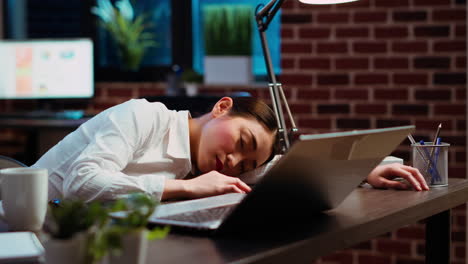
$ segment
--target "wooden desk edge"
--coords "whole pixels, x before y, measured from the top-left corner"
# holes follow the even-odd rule
[[[397,229],[406,225],[411,224],[462,204],[468,201],[468,180],[464,179],[449,179],[449,185],[447,188],[451,188],[450,193],[437,195],[423,202],[408,206],[402,210],[395,211],[385,216],[376,218],[369,221],[364,221],[354,227],[342,229],[293,243],[285,246],[272,249],[266,252],[242,259],[232,263],[291,263],[291,260],[299,260],[305,263],[311,263],[312,260],[331,253],[340,249],[345,249],[356,244],[376,237],[387,232]],[[363,191],[358,189],[357,191]],[[342,239],[336,239],[337,237]]]

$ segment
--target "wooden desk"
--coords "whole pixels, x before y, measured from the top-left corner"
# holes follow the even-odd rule
[[[280,226],[271,232],[277,234],[275,239],[257,238],[215,238],[177,234],[171,234],[165,240],[151,242],[147,263],[311,263],[313,259],[332,253],[336,250],[343,249],[385,233],[426,218],[426,263],[450,263],[450,209],[464,203],[468,200],[468,180],[462,179],[449,179],[449,186],[424,192],[385,190],[378,190],[370,188],[358,188],[337,208],[326,213],[319,223],[312,222],[307,225],[298,225],[291,221],[290,226]]]
[[[322,215],[321,220],[305,225],[298,225],[292,220],[290,225],[278,226],[272,233],[272,239],[263,237],[251,238],[226,238],[206,237],[183,234],[171,234],[163,240],[153,241],[149,243],[147,263],[303,263],[311,263],[313,259],[333,253],[335,250],[344,249],[382,234],[426,218],[426,263],[432,263],[437,264],[450,263],[450,209],[464,203],[468,200],[468,180],[462,179],[449,179],[449,186],[424,192],[385,190],[378,190],[370,188],[358,188],[347,198],[341,206]],[[0,220],[0,232],[6,232],[7,226]]]

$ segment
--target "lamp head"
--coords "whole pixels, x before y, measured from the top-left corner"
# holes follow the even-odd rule
[[[298,0],[301,2],[307,4],[325,5],[334,4],[346,3],[348,2],[359,1],[357,0]]]

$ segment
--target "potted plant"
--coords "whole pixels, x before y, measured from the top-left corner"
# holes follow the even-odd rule
[[[198,89],[198,85],[203,82],[203,76],[192,69],[188,69],[184,71],[183,72],[181,77],[183,82],[186,90],[186,95],[190,96],[194,96],[197,95]]]
[[[249,84],[252,80],[252,64],[251,60],[252,42],[253,13],[250,6],[246,5],[208,5],[203,9],[204,27],[205,53],[204,63],[205,77],[205,83],[210,84]]]
[[[114,264],[127,263],[141,264],[145,263],[146,259],[148,240],[165,238],[169,231],[169,227],[161,228],[156,228],[150,231],[146,227],[148,223],[148,219],[154,211],[158,203],[149,195],[142,193],[134,193],[125,198],[119,200],[110,208],[110,212],[124,212],[116,217],[104,228],[99,232],[96,233],[90,247],[90,252],[97,260],[109,252],[109,262]]]
[[[107,221],[108,215],[107,211],[98,203],[92,203],[88,205],[81,201],[70,201],[64,200],[58,204],[53,204],[49,205],[47,219],[45,228],[50,237],[44,244],[46,255],[46,260],[48,264],[59,264],[63,263],[76,264],[90,263],[87,253],[88,240],[94,226],[102,225]]]
[[[142,14],[136,16],[135,11],[129,0],[119,0],[115,2],[115,8],[109,0],[97,0],[97,6],[92,7],[91,12],[99,17],[101,22],[101,25],[110,35],[117,47],[117,54],[120,60],[122,68],[129,71],[137,71],[139,68],[145,52],[148,48],[156,46],[155,35],[153,32],[149,32],[148,30],[151,25],[146,21],[146,16]]]

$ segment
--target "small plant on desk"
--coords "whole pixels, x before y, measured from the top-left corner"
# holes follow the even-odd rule
[[[190,96],[194,96],[198,94],[197,93],[198,87],[197,86],[203,82],[203,76],[192,69],[186,69],[188,70],[184,70],[181,77],[185,87],[186,91],[186,95]]]
[[[162,239],[169,233],[169,227],[160,228],[156,228],[150,231],[146,229],[148,223],[148,219],[154,211],[158,203],[149,195],[142,193],[132,193],[125,198],[117,201],[110,207],[109,212],[120,212],[121,214],[113,219],[105,226],[95,233],[90,245],[90,252],[94,257],[94,259],[100,259],[110,252],[110,263],[116,264],[123,263],[145,263],[146,256],[147,240]]]
[[[137,264],[145,262],[147,244],[148,240],[165,238],[169,231],[169,227],[154,229],[149,232],[146,228],[149,217],[154,211],[158,203],[149,195],[142,193],[133,193],[122,199],[110,204],[104,205],[98,202],[88,204],[78,200],[65,200],[50,205],[45,229],[51,238],[45,243],[47,264],[62,263],[76,264],[91,263],[97,263],[108,255],[112,264],[125,263],[133,263]],[[123,212],[122,217],[111,218],[112,212]]]
[[[50,239],[45,242],[46,255],[47,263],[51,264],[60,263],[69,263],[74,264],[89,263],[87,251],[87,246],[92,233],[96,230],[98,226],[103,226],[108,220],[108,214],[106,209],[102,207],[100,203],[94,202],[86,205],[83,201],[69,201],[65,200],[58,203],[52,203],[48,209],[48,215],[45,227],[45,231],[49,234]]]

